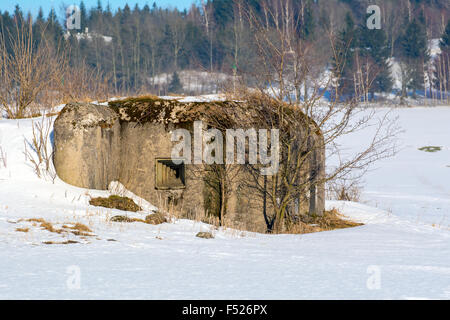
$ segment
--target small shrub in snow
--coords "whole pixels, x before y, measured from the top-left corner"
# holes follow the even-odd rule
[[[327,189],[327,198],[331,200],[335,200],[348,201],[358,202],[360,198],[361,190],[362,188],[358,179],[339,179],[341,180],[332,181],[328,182]]]
[[[52,152],[49,144],[50,140],[50,133],[53,126],[52,119],[44,116],[40,122],[33,122],[32,129],[33,136],[31,141],[25,139],[24,143],[25,145],[25,149],[24,153],[26,158],[31,164],[39,178],[44,178],[49,177],[53,183],[56,178],[56,172],[52,162]]]

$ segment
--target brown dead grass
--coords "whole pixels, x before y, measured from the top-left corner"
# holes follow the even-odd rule
[[[60,229],[55,229],[51,223],[46,221],[44,222],[42,222],[40,226],[44,229],[50,232],[56,233],[60,233],[63,231]]]
[[[67,240],[65,241],[45,241],[41,243],[49,245],[52,244],[75,244],[80,242],[73,240]]]
[[[287,233],[297,234],[301,234],[318,232],[355,227],[363,225],[362,223],[358,223],[347,219],[335,209],[329,211],[325,211],[322,216],[312,216],[314,217],[307,216],[303,217],[303,221],[289,226]]]
[[[91,205],[98,206],[126,211],[136,212],[142,210],[142,208],[136,204],[133,200],[127,197],[123,197],[115,195],[112,195],[107,198],[103,197],[92,198],[89,202]]]
[[[86,237],[87,236],[92,236],[94,235],[90,233],[94,232],[87,226],[81,223],[75,223],[75,225],[74,226],[70,226],[64,225],[63,228],[68,229],[70,229],[70,232],[75,235],[80,236]]]
[[[159,212],[158,212],[151,214],[146,216],[146,217],[144,222],[150,224],[156,225],[168,222],[167,218],[166,217],[163,213]]]
[[[324,231],[331,230],[348,228],[355,227],[364,225],[362,223],[358,223],[347,219],[335,209],[329,211],[325,211],[323,216],[313,218],[314,223],[318,224],[320,228]]]
[[[75,223],[69,223],[63,224],[62,229],[55,228],[53,224],[47,221],[42,218],[29,218],[31,219],[21,220],[22,221],[32,222],[33,226],[37,226],[39,223],[39,227],[50,232],[60,234],[67,233],[71,233],[77,236],[84,237],[89,237],[96,236],[91,232],[93,232],[89,227],[79,222]],[[17,228],[16,231],[24,232],[28,232],[30,228]],[[69,243],[72,243],[72,240],[69,240]],[[63,242],[57,242],[59,243],[66,244]]]
[[[115,222],[123,222],[127,223],[138,222],[155,225],[157,225],[168,222],[167,218],[164,214],[160,212],[157,212],[146,216],[145,219],[135,218],[125,216],[121,215],[118,215],[111,218],[110,221]]]
[[[117,215],[118,216],[113,216],[110,220],[110,221],[115,222],[123,222],[128,223],[137,222],[141,222],[145,223],[145,221],[141,219],[128,217],[127,216]]]
[[[83,237],[92,236],[93,236],[93,235],[89,233],[76,230],[72,230],[71,233],[77,236]]]
[[[60,234],[65,231],[62,229],[55,229],[51,222],[46,221],[42,218],[30,218],[25,221],[39,223],[41,228],[50,232]]]
[[[47,117],[51,117],[59,115],[61,113],[58,111],[54,111],[56,112],[49,112],[44,115]]]
[[[81,223],[75,223],[75,225],[70,227],[66,225],[63,226],[63,228],[66,228],[76,230],[82,232],[89,232],[89,233],[93,232],[89,227]]]
[[[42,218],[32,218],[25,220],[29,222],[33,222],[42,223],[46,221]]]

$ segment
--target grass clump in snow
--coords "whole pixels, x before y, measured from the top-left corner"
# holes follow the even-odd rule
[[[92,198],[89,202],[91,205],[98,206],[126,211],[136,212],[142,210],[142,208],[136,204],[133,200],[127,197],[123,197],[115,195],[112,195],[107,198],[103,197]]]
[[[63,230],[61,229],[55,229],[53,225],[50,222],[46,221],[42,218],[30,218],[25,221],[39,223],[41,228],[50,232],[59,234],[63,232]]]
[[[123,215],[117,215],[111,218],[110,221],[115,222],[124,222],[128,223],[135,222],[140,222],[148,224],[156,225],[164,223],[168,221],[165,215],[159,212],[152,214],[146,216],[145,220],[137,218],[128,217]]]
[[[65,241],[44,241],[43,244],[48,244],[46,245],[55,244],[75,244],[80,242],[73,240],[67,240]]]
[[[71,229],[76,230],[82,232],[92,232],[92,230],[87,226],[81,223],[74,223],[76,224],[72,226],[64,225],[63,228]]]
[[[151,224],[156,225],[164,223],[168,221],[165,215],[159,212],[155,212],[157,213],[151,214],[146,216],[145,221],[147,224]]]
[[[300,234],[311,233],[341,229],[355,227],[363,225],[363,224],[344,219],[344,216],[339,213],[336,209],[329,211],[325,211],[322,216],[306,216],[302,217],[302,221],[296,223],[289,226],[287,233],[296,234]]]
[[[71,233],[77,236],[93,236],[92,232],[93,232],[90,228],[83,224],[78,222],[76,223],[69,223],[63,224],[61,228],[57,228],[51,223],[47,221],[42,218],[31,218],[24,221],[31,222],[33,226],[38,226],[45,230],[49,232],[60,234],[64,234]],[[30,228],[17,228],[16,231],[24,232],[28,232]]]
[[[110,221],[115,222],[124,222],[128,223],[135,222],[141,222],[145,223],[145,221],[141,219],[128,217],[123,215],[116,215],[111,218]]]
[[[63,228],[66,229],[70,229],[70,232],[75,235],[80,236],[93,236],[91,233],[93,232],[89,227],[81,223],[75,223],[73,226],[63,225]]]
[[[438,146],[425,146],[418,149],[418,150],[426,152],[430,152],[432,153],[437,152],[442,150],[442,147]]]
[[[198,232],[196,235],[196,237],[207,239],[213,239],[214,237],[212,233],[210,232]]]
[[[335,209],[329,211],[325,211],[323,216],[317,216],[313,217],[313,223],[316,224],[324,231],[339,229],[349,228],[363,225],[364,224],[351,221],[346,219]]]

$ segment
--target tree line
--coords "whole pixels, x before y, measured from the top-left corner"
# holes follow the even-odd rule
[[[393,82],[391,75],[392,62],[389,58],[395,57],[401,72],[401,89],[398,94],[404,98],[423,90],[436,95],[448,91],[449,71],[448,67],[449,5],[446,0],[393,0],[375,1],[381,9],[381,29],[369,30],[366,25],[368,15],[365,10],[371,3],[365,0],[263,0],[199,0],[186,10],[159,7],[155,4],[142,6],[126,4],[114,11],[108,4],[105,8],[100,0],[96,6],[88,9],[82,0],[79,4],[81,20],[80,30],[66,30],[64,13],[58,16],[54,8],[46,17],[41,9],[34,19],[28,14],[23,12],[19,6],[11,13],[5,11],[0,13],[1,32],[6,52],[12,52],[12,42],[6,38],[14,38],[19,29],[17,23],[32,24],[33,40],[36,47],[43,41],[52,48],[63,48],[67,55],[67,64],[73,68],[71,74],[66,76],[68,85],[70,76],[78,78],[79,88],[89,77],[108,86],[108,91],[115,94],[133,94],[145,92],[160,94],[169,94],[169,88],[180,93],[195,94],[199,92],[184,92],[179,83],[178,73],[183,70],[200,70],[237,76],[248,85],[252,85],[259,72],[257,62],[259,49],[255,44],[249,19],[246,14],[249,10],[264,22],[266,28],[276,28],[277,16],[289,7],[290,13],[288,23],[292,24],[293,36],[298,38],[313,51],[316,58],[314,63],[320,71],[331,70],[335,76],[339,74],[339,86],[344,94],[350,96],[361,95],[365,99],[372,99],[377,92],[391,93]],[[441,54],[432,62],[428,48],[428,40],[441,38],[440,44]],[[159,74],[171,74],[178,72],[175,83],[155,83]],[[78,86],[72,82],[73,91]]]

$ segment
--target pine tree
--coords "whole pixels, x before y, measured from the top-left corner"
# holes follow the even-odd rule
[[[169,93],[179,94],[183,92],[183,87],[177,72],[175,71],[172,76],[172,78],[168,88]]]
[[[388,61],[390,50],[387,37],[385,31],[382,29],[369,29],[364,24],[359,27],[358,47],[361,57],[367,61],[370,65],[368,78],[371,83],[369,90],[373,98],[374,92],[390,92],[393,84],[391,76],[390,67]],[[363,67],[363,72],[366,72]]]
[[[416,98],[416,91],[424,88],[424,67],[430,58],[428,50],[427,36],[425,26],[420,21],[420,19],[413,19],[407,26],[403,35],[400,40],[400,57],[406,66],[406,74],[405,72],[406,79],[402,79],[407,88],[413,91],[413,97]],[[403,96],[406,94],[403,91]]]
[[[103,9],[101,1],[102,0],[98,0],[97,3],[97,9],[96,7],[97,12],[101,12],[99,13],[103,12]]]
[[[44,20],[44,15],[42,7],[39,7],[39,9],[37,17],[36,22],[42,22],[43,24]]]
[[[36,20],[34,24],[33,31],[33,37],[36,41],[37,44],[41,41],[42,35],[43,30],[44,32],[45,26],[45,22],[44,15],[42,7],[40,7],[38,13]]]
[[[217,25],[218,26],[225,29],[228,24],[233,18],[233,2],[228,0],[214,0],[212,1],[213,13],[214,19]]]
[[[80,10],[80,24],[81,32],[84,32],[86,27],[87,27],[88,17],[86,7],[83,1],[81,1],[79,6]]]
[[[15,18],[17,22],[22,22],[23,20],[23,13],[19,5],[15,5],[14,15],[14,19]]]
[[[56,48],[61,39],[63,35],[63,29],[59,22],[54,8],[51,8],[51,9],[47,18],[45,33],[46,39],[53,42],[54,47]]]
[[[47,19],[48,23],[52,24],[52,25],[57,23],[58,22],[55,10],[56,9],[52,8],[51,9],[50,11]]]

